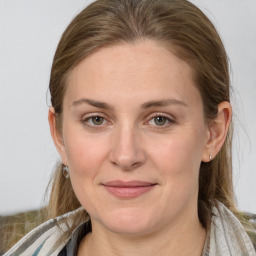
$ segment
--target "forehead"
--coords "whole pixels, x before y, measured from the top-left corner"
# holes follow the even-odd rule
[[[134,43],[124,43],[102,48],[97,51],[86,58],[73,69],[69,76],[67,85],[66,96],[72,101],[76,100],[80,97],[98,97],[104,99],[109,98],[109,100],[117,101],[121,98],[126,99],[132,96],[139,99],[147,97],[150,101],[158,98],[167,97],[183,98],[189,101],[196,97],[198,101],[199,92],[194,84],[193,77],[193,71],[189,65],[184,61],[177,57],[160,44],[150,40],[145,40]]]

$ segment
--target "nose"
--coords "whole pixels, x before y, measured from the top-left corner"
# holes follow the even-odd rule
[[[116,128],[112,135],[111,148],[109,158],[112,163],[118,167],[123,170],[132,170],[144,164],[146,160],[146,155],[144,149],[142,148],[140,136],[139,131],[132,127],[127,126],[125,127]]]

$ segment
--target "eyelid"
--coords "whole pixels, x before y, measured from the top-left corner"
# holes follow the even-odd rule
[[[148,117],[149,119],[154,117],[158,117],[159,116],[164,117],[173,121],[177,120],[176,119],[173,115],[162,112],[155,112],[148,115]]]
[[[113,123],[109,121],[110,118],[105,113],[95,112],[91,112],[93,113],[88,113],[84,115],[81,117],[81,121],[83,124],[84,125],[90,128],[97,129],[103,128],[108,125],[112,124]],[[145,124],[149,124],[149,123],[153,118],[158,117],[162,117],[166,118],[167,122],[167,124],[162,125],[164,126],[159,126],[155,125],[153,126],[157,129],[162,129],[166,128],[171,125],[176,123],[177,122],[175,117],[169,114],[168,114],[161,112],[156,112],[148,115],[146,119],[147,121],[143,123]],[[105,124],[99,125],[93,125],[88,123],[88,120],[94,117],[99,117],[103,118],[106,122]]]
[[[93,125],[88,123],[88,120],[94,117],[100,117],[104,119],[106,121],[107,125],[111,123],[108,119],[108,115],[107,117],[106,114],[101,113],[97,113],[93,112],[94,113],[88,113],[84,115],[81,117],[81,121],[83,124],[84,125],[90,128],[99,128],[97,129],[105,127],[106,124],[98,125]]]
[[[172,116],[169,114],[164,113],[160,112],[156,112],[158,113],[154,113],[150,114],[148,118],[146,119],[149,120],[145,123],[149,123],[153,118],[158,117],[163,117],[167,119],[168,123],[162,126],[158,126],[156,125],[154,126],[158,129],[160,129],[167,128],[165,127],[173,124],[176,123],[176,118]]]

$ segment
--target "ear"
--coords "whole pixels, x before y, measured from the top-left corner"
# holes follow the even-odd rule
[[[228,130],[231,122],[232,116],[232,108],[230,103],[226,101],[225,102],[221,102],[218,106],[218,113],[215,119],[211,120],[208,127],[208,133],[206,145],[202,156],[202,160],[203,162],[207,162],[211,161],[210,157],[211,155],[212,159],[216,156],[221,149],[225,141]]]
[[[53,141],[58,152],[61,158],[64,165],[67,165],[67,159],[66,154],[65,147],[62,135],[60,133],[56,128],[56,116],[55,111],[53,107],[50,107],[48,113],[48,118],[51,134]]]

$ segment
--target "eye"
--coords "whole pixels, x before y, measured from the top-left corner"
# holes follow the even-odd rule
[[[163,115],[158,114],[154,116],[148,121],[150,122],[147,122],[151,125],[160,127],[170,125],[171,123],[175,123],[173,122],[175,121],[170,118]]]
[[[85,125],[93,127],[96,126],[101,126],[106,124],[107,122],[105,118],[101,116],[97,115],[93,116],[91,116],[84,119],[82,121]]]
[[[154,122],[157,126],[162,126],[166,124],[167,120],[165,117],[161,116],[158,116],[153,118]]]
[[[95,116],[90,118],[87,120],[91,120],[89,121],[94,125],[102,125],[104,123],[105,119],[103,117],[97,116]]]

